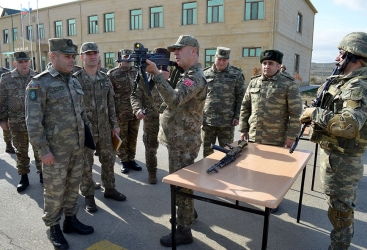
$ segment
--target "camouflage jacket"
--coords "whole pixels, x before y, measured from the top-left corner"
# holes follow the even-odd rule
[[[252,77],[245,94],[241,107],[239,130],[241,132],[249,132],[249,140],[253,142],[272,145],[283,146],[287,138],[294,141],[300,130],[299,117],[302,112],[302,101],[298,85],[293,80],[293,78],[285,76],[278,71],[275,75],[268,79],[264,75],[259,75]]]
[[[29,134],[31,144],[37,148],[41,157],[50,152],[74,151],[84,147],[85,137],[85,124],[91,128],[91,125],[84,110],[83,97],[84,94],[81,85],[74,76],[70,76],[68,81],[57,71],[50,65],[45,71],[34,77],[27,87],[25,104],[26,106],[26,122]]]
[[[89,76],[84,69],[73,74],[82,86],[84,94],[84,104],[88,119],[92,124],[93,132],[93,136],[104,136],[109,135],[112,129],[118,127],[116,116],[114,100],[114,92],[109,77],[105,73],[98,71],[94,79]]]
[[[31,78],[37,74],[37,73],[30,69],[30,72],[27,76],[23,77],[18,73],[17,68],[11,71],[3,74],[1,78],[0,85],[0,121],[8,121],[10,130],[17,131],[27,131],[25,119],[25,93],[27,85],[31,80]]]
[[[133,67],[129,70],[124,70],[119,67],[115,67],[117,68],[112,69],[107,73],[113,86],[113,89],[115,93],[114,99],[117,119],[121,121],[128,120],[132,120],[136,119],[136,118],[133,112],[130,100],[130,96],[133,91],[134,85],[134,80],[137,73],[137,69]]]
[[[167,147],[185,150],[188,146],[194,142],[201,144],[201,135],[202,113],[207,92],[207,83],[200,64],[199,63],[192,66],[186,71],[184,72],[179,80],[175,89],[171,87],[162,74],[155,76],[156,85],[155,85],[167,106],[160,118],[160,126],[158,138],[160,142]]]
[[[203,70],[208,84],[208,91],[203,112],[203,124],[218,127],[223,127],[232,126],[232,119],[239,119],[241,104],[246,90],[245,79],[240,68],[238,68],[229,64],[225,70],[218,72],[214,65]]]
[[[311,117],[312,123],[310,136],[312,141],[320,143],[321,147],[326,149],[330,149],[337,152],[354,156],[362,156],[367,148],[367,75],[367,67],[362,67],[347,75],[333,76],[331,77],[337,77],[337,81],[331,85],[328,91],[333,97],[331,102],[327,104],[321,103],[325,108],[316,108]],[[351,117],[358,126],[359,134],[356,138],[346,138],[334,135],[327,131],[328,124],[335,115],[340,115],[343,117]]]

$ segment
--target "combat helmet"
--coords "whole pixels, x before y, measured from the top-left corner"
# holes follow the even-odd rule
[[[367,33],[363,32],[352,32],[344,37],[340,43],[337,49],[341,49],[353,54],[354,55],[361,57],[367,58]]]

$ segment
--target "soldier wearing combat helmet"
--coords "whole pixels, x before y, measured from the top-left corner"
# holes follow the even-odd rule
[[[339,74],[331,76],[332,84],[324,95],[329,97],[322,100],[320,107],[307,108],[300,118],[301,123],[311,123],[311,141],[320,144],[321,150],[320,175],[329,208],[328,216],[333,228],[330,234],[331,242],[329,249],[349,249],[354,232],[354,213],[356,198],[357,185],[363,174],[362,156],[367,148],[367,105],[367,33],[361,32],[354,32],[345,36],[339,44],[339,53],[336,59]]]

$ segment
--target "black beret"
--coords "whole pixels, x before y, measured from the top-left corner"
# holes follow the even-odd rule
[[[264,50],[266,51],[262,51],[260,55],[260,63],[261,63],[265,60],[270,60],[278,62],[280,64],[282,64],[283,53],[277,50]]]

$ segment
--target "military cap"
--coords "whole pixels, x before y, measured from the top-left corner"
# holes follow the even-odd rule
[[[75,51],[75,46],[72,41],[71,39],[56,38],[52,38],[48,40],[49,46],[49,51],[58,51],[64,54],[78,55],[78,53],[76,49]]]
[[[122,49],[121,51],[120,49],[121,55],[128,55],[132,54],[132,50],[126,49]]]
[[[261,52],[260,57],[260,63],[261,63],[265,60],[270,60],[278,62],[280,64],[282,64],[283,53],[277,50],[265,50]]]
[[[15,52],[14,55],[15,61],[28,60],[30,60],[28,53],[29,52],[23,51],[18,51],[20,52]]]
[[[175,49],[180,48],[187,46],[197,47],[195,48],[199,49],[199,44],[197,40],[197,39],[190,35],[181,35],[178,39],[176,43],[167,47],[167,48],[169,52],[173,52]]]
[[[230,52],[231,52],[230,48],[222,47],[217,47],[216,54],[214,55],[218,58],[225,59],[229,59]]]
[[[161,54],[167,56],[165,57],[170,58],[170,52],[165,48],[155,48],[153,52],[153,53],[157,54]]]
[[[92,51],[99,52],[99,50],[97,44],[93,42],[85,42],[87,43],[83,43],[80,50],[80,54],[81,54]]]

